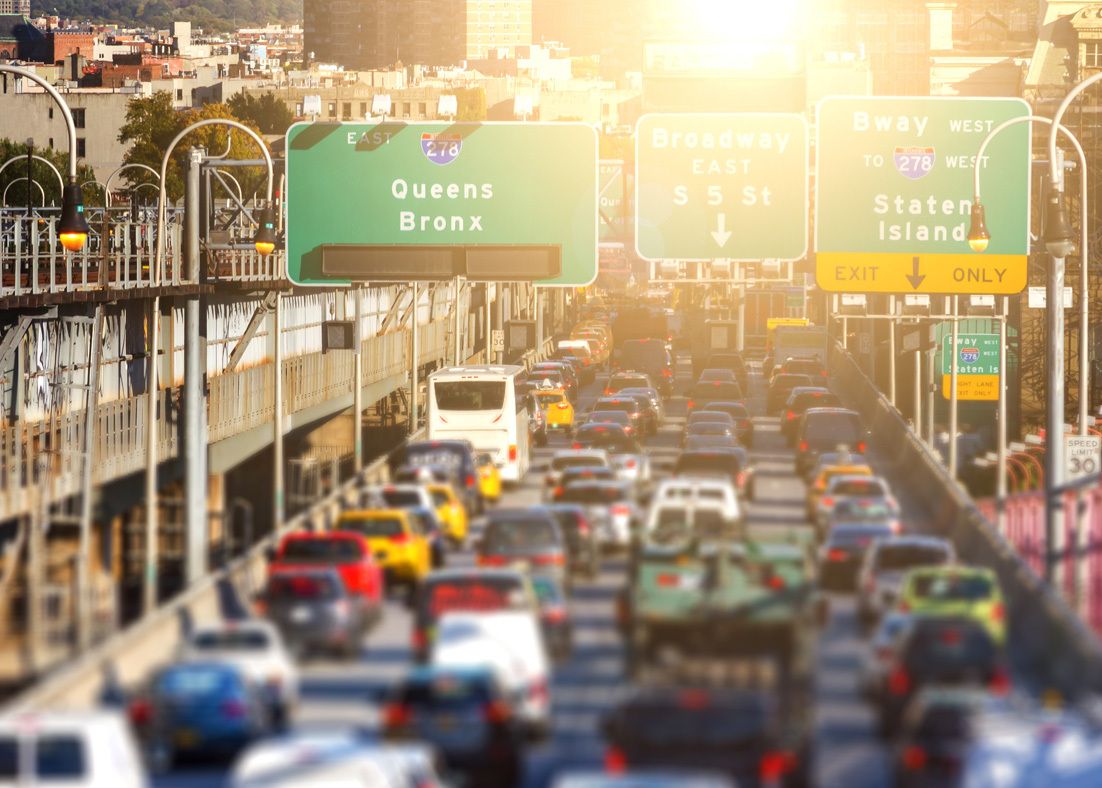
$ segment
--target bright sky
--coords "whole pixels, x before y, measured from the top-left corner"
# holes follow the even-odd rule
[[[687,14],[699,30],[717,38],[770,39],[782,39],[801,36],[803,19],[803,0],[682,0]]]

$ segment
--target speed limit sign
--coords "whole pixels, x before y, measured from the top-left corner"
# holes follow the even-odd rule
[[[1102,453],[1102,436],[1094,435],[1082,436],[1065,434],[1065,476],[1067,483],[1099,473],[1100,468],[1100,453]]]

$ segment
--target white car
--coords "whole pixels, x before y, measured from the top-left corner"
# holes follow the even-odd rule
[[[551,675],[550,662],[538,618],[529,612],[447,613],[439,621],[428,664],[437,667],[457,668],[488,665],[495,673],[510,696],[516,713],[533,735],[542,738],[549,734],[551,725],[550,681]]]
[[[725,774],[700,770],[672,770],[646,769],[638,772],[625,772],[613,774],[606,771],[583,771],[559,773],[551,784],[551,788],[736,788],[734,782]]]
[[[736,488],[728,481],[718,478],[682,476],[665,479],[659,482],[652,497],[652,507],[668,501],[699,502],[717,502],[725,508],[728,517],[736,522],[743,518],[742,508]]]
[[[651,479],[651,467],[650,458],[645,454],[619,454],[611,456],[612,466],[618,479],[639,483],[649,483]]]
[[[229,780],[229,788],[436,788],[442,784],[435,767],[437,757],[432,747],[418,744],[382,744],[365,739],[358,731],[338,729],[311,731],[262,740],[248,748],[235,762]]]
[[[419,507],[435,511],[437,507],[434,502],[432,494],[422,484],[400,483],[370,487],[365,492],[377,503],[373,505],[383,508],[408,508]]]
[[[939,566],[955,562],[955,551],[950,541],[938,537],[921,535],[907,535],[874,542],[867,551],[857,579],[858,598],[857,617],[861,626],[867,630],[889,611],[895,608],[903,580],[908,570],[923,566]]]
[[[588,467],[598,467],[613,468],[612,461],[607,451],[600,449],[578,449],[560,451],[555,453],[548,464],[544,481],[544,498],[548,498],[553,490],[560,485],[562,479],[563,471],[569,468]]]
[[[147,771],[128,721],[121,712],[113,710],[21,712],[0,717],[0,750],[27,754],[0,768],[0,786],[52,785],[67,788],[145,788],[148,784]]]
[[[635,485],[632,481],[615,480],[575,481],[568,485],[557,497],[556,504],[575,504],[585,507],[587,519],[596,533],[598,542],[602,547],[624,548],[630,545],[633,529],[641,520]]]
[[[684,500],[678,501],[667,501],[653,505],[643,529],[643,538],[664,544],[686,543],[695,535],[706,536],[710,534],[717,538],[724,534],[730,535],[740,522],[729,517],[729,511],[721,502]]]
[[[864,645],[858,668],[858,685],[860,693],[866,700],[875,701],[881,692],[888,675],[895,662],[897,646],[900,638],[913,619],[910,613],[891,612],[882,618],[875,633]]]
[[[815,524],[820,534],[825,534],[830,524],[832,511],[837,503],[848,498],[874,498],[888,500],[898,514],[898,507],[886,481],[880,477],[852,474],[844,474],[832,477],[827,488],[817,502],[817,507]]]
[[[181,648],[180,660],[206,662],[212,659],[234,665],[258,686],[263,687],[269,692],[277,725],[286,725],[299,699],[299,680],[297,666],[285,646],[279,630],[270,622],[257,619],[229,621],[197,627]]]

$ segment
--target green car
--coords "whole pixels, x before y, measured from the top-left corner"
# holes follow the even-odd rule
[[[909,571],[904,578],[897,606],[898,611],[918,615],[964,616],[975,621],[986,629],[997,645],[1004,646],[1006,642],[1006,613],[1004,600],[995,573],[987,568],[965,566],[918,567]]]

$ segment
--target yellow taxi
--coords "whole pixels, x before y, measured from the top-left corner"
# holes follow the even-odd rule
[[[972,620],[986,629],[996,644],[1004,646],[1007,638],[1005,605],[997,577],[992,569],[970,566],[918,567],[909,571],[904,578],[897,606],[900,611],[918,615],[961,616]]]
[[[563,389],[541,388],[532,392],[541,408],[546,414],[546,424],[547,430],[570,434],[574,427],[575,411]]]
[[[475,462],[478,472],[480,493],[485,500],[495,502],[499,500],[502,492],[502,484],[500,471],[494,463],[491,455],[487,452],[478,452],[475,456]]]
[[[431,496],[439,519],[444,529],[445,535],[453,542],[459,544],[465,541],[468,531],[469,524],[466,509],[449,484],[426,484],[425,488]]]
[[[431,548],[427,537],[413,519],[402,509],[349,510],[340,514],[332,530],[357,533],[365,537],[377,563],[383,568],[388,580],[419,585],[432,568]]]
[[[821,498],[829,486],[832,479],[838,476],[846,475],[873,476],[873,470],[867,465],[859,465],[847,464],[845,465],[827,465],[821,469],[808,489],[807,496],[807,511],[808,519],[813,523],[817,520],[818,505]]]

